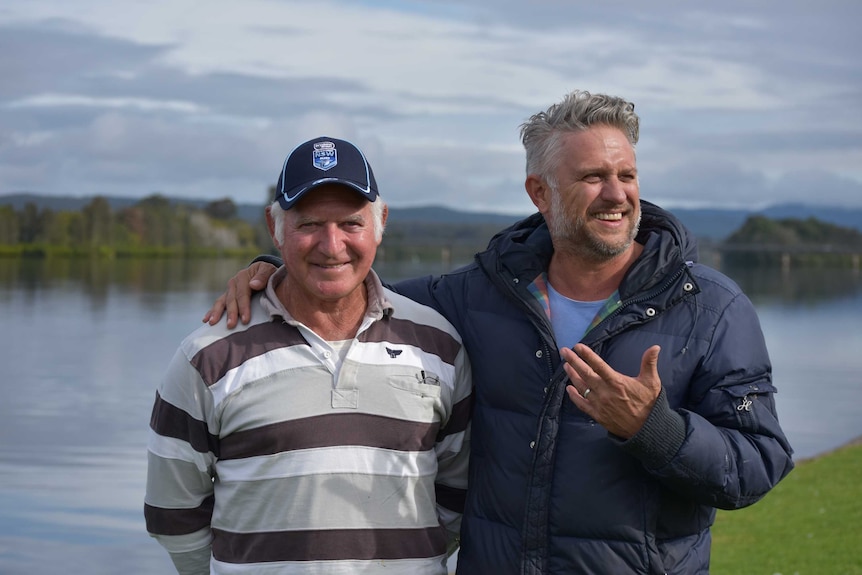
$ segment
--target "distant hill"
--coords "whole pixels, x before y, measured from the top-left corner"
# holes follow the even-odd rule
[[[725,246],[769,246],[783,250],[789,248],[805,246],[823,246],[830,252],[848,248],[857,254],[862,247],[862,232],[852,228],[823,222],[814,218],[799,219],[795,218],[787,218],[775,219],[762,216],[756,216],[747,219],[743,225],[726,239]]]
[[[399,223],[411,223],[416,222],[438,224],[496,224],[501,227],[510,225],[526,215],[509,215],[481,212],[472,212],[460,211],[438,206],[425,206],[405,208],[390,207],[390,219]]]
[[[716,241],[722,240],[739,228],[752,213],[744,210],[710,208],[712,209],[670,209],[698,238],[705,238]],[[862,225],[862,217],[860,217],[860,225]]]
[[[771,219],[806,219],[812,217],[822,221],[862,231],[862,208],[851,208],[831,206],[813,206],[798,204],[781,204],[757,211],[718,208],[694,209],[677,208],[671,210],[697,237],[718,241],[723,240],[739,228],[750,215],[761,215]],[[404,207],[390,207],[390,224],[463,225],[497,226],[501,228],[517,221],[522,216],[485,212],[475,212],[461,211],[439,206]],[[48,207],[56,211],[79,210],[92,200],[92,196],[77,197],[65,196],[49,196],[34,194],[0,195],[0,206],[9,205],[19,211],[28,203],[33,203],[40,209]],[[237,216],[254,224],[261,222],[263,205],[237,204]],[[112,209],[119,210],[136,204],[141,199],[114,197],[106,197]],[[172,202],[197,208],[203,208],[209,201],[169,198]]]
[[[782,204],[755,211],[735,209],[685,209],[679,208],[670,210],[698,237],[722,240],[741,227],[750,216],[758,215],[771,219],[797,219],[802,220],[813,218],[828,223],[862,231],[862,209],[831,206],[815,206],[799,204]]]

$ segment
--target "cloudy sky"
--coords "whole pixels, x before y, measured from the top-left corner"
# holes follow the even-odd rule
[[[319,0],[314,2],[294,0],[0,0],[0,194],[27,192],[55,195],[144,197],[151,194],[207,199],[231,198],[238,203],[263,203],[286,155],[298,142],[322,134],[349,139],[367,151],[385,199],[394,207],[434,204],[469,210],[527,213],[533,210],[523,190],[524,166],[518,131],[520,123],[575,88],[608,93],[634,101],[642,122],[638,155],[642,196],[669,207],[704,205],[757,208],[786,200],[862,208],[862,1],[784,0],[701,2],[621,0],[615,2],[475,0]]]

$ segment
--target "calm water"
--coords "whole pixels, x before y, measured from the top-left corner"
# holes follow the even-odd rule
[[[0,341],[2,399],[0,403],[0,574],[86,573],[95,575],[123,573],[171,573],[172,567],[164,551],[145,534],[142,515],[149,410],[159,378],[181,339],[196,326],[227,278],[245,262],[235,261],[180,262],[166,261],[96,263],[63,261],[52,263],[0,261],[0,316],[4,320]],[[725,270],[742,284],[757,306],[772,356],[781,418],[799,459],[825,452],[862,435],[862,375],[862,278],[849,271],[834,271]],[[385,280],[440,270],[413,268],[378,268]]]

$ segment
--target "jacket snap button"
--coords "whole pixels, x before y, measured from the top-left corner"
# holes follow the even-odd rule
[[[686,282],[683,286],[684,291],[692,291],[693,289],[693,284],[689,282]]]
[[[530,448],[533,449],[534,449],[535,445],[535,441],[531,441],[530,444]]]
[[[541,350],[537,350],[535,354],[535,355],[537,358],[541,358],[543,356],[543,352]]]
[[[646,314],[648,317],[652,317],[656,315],[656,310],[653,308],[647,308],[646,313]]]
[[[519,279],[517,278],[515,278],[514,277],[513,282],[517,284],[518,282],[519,284]]]

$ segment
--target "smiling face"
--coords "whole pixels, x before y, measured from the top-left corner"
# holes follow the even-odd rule
[[[527,188],[533,201],[548,223],[555,250],[594,261],[605,261],[626,253],[632,248],[640,220],[639,190],[634,149],[622,131],[606,125],[596,125],[584,131],[564,134],[560,138],[559,160],[552,176],[554,182],[550,183],[536,174],[528,177]]]
[[[371,268],[380,240],[376,235],[371,203],[342,185],[324,185],[305,196],[285,213],[280,237],[276,237],[272,216],[267,211],[267,218],[273,239],[278,247],[287,270],[287,277],[281,295],[292,314],[298,305],[305,311],[329,309],[333,304],[344,305],[362,304],[364,310],[365,292],[363,283]]]

